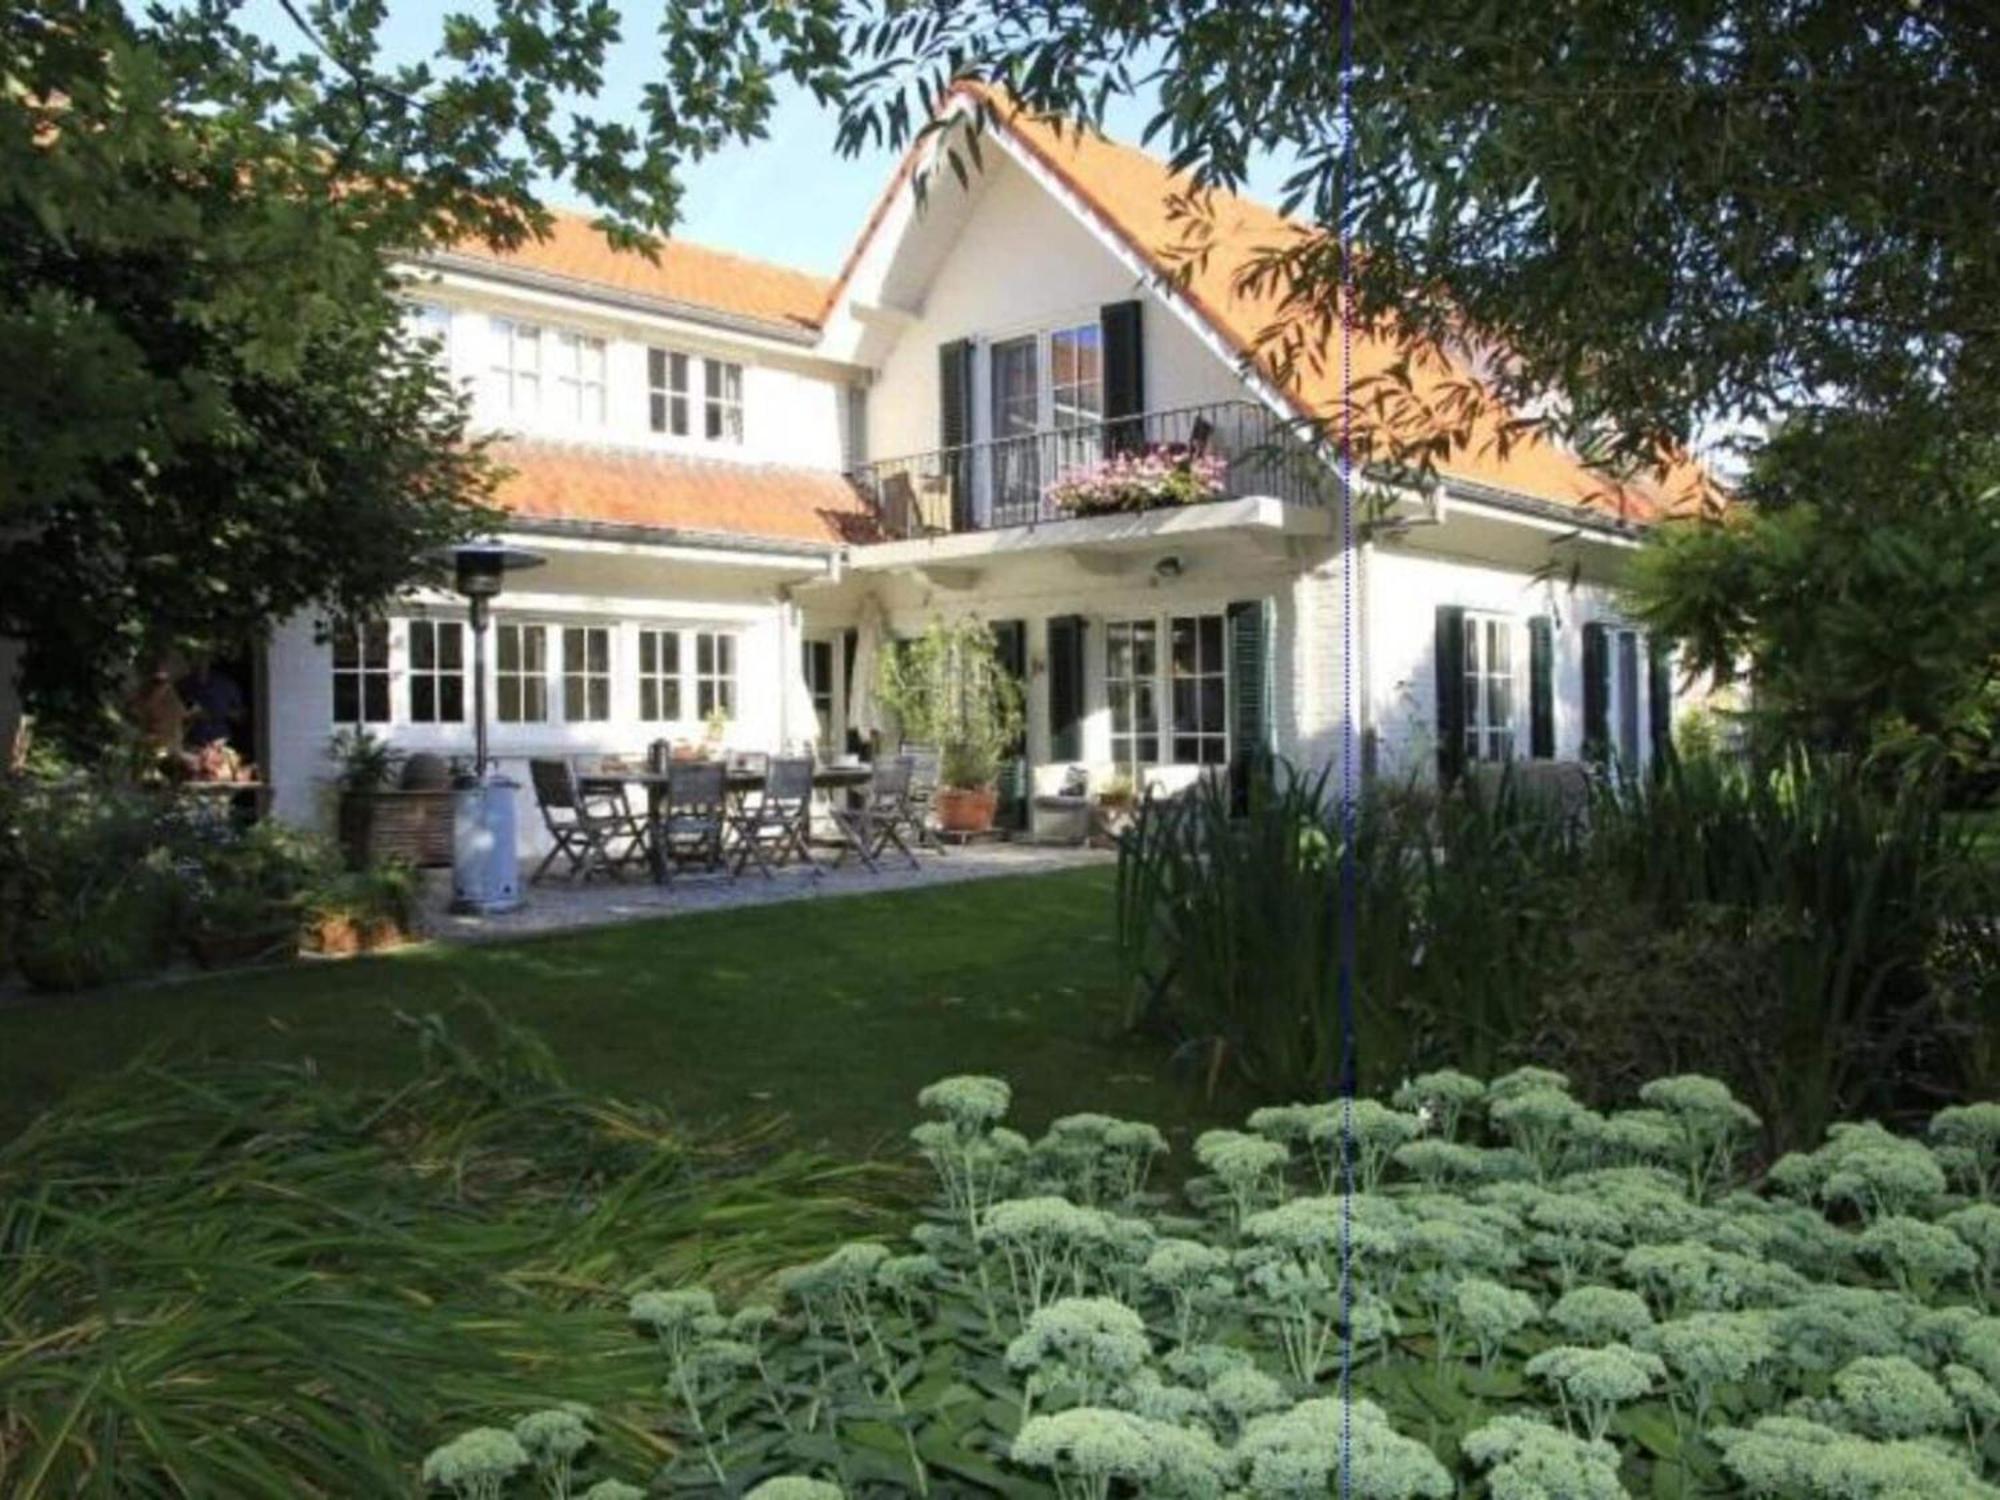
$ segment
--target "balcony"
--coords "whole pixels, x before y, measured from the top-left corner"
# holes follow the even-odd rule
[[[1072,425],[867,464],[851,476],[874,513],[883,541],[911,541],[1256,498],[1302,507],[1328,507],[1336,497],[1337,475],[1289,421],[1257,402],[1232,401]]]

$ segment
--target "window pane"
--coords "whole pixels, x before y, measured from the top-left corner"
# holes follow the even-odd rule
[[[428,622],[416,621],[409,625],[410,658],[413,669],[424,670],[434,669],[436,663],[436,640],[433,628]]]
[[[428,676],[412,678],[410,685],[412,720],[419,722],[434,722],[436,717],[435,679]]]
[[[639,663],[641,672],[647,674],[657,671],[657,648],[658,636],[656,632],[642,631],[639,637]]]
[[[464,678],[458,675],[442,677],[439,684],[439,717],[441,722],[461,722],[465,719]]]
[[[696,669],[698,673],[709,674],[715,670],[715,648],[716,636],[704,633],[696,636]]]
[[[437,626],[438,654],[440,664],[445,670],[456,671],[462,670],[464,665],[464,629],[456,623],[445,623]]]
[[[511,672],[520,670],[521,638],[519,627],[503,626],[497,632],[496,640],[498,669],[503,672]]]
[[[661,716],[659,709],[657,680],[651,677],[642,677],[640,684],[640,718],[649,721],[658,720]]]
[[[346,673],[336,674],[333,680],[333,717],[336,722],[354,723],[359,717],[359,682],[356,676]]]
[[[588,680],[588,707],[589,717],[593,720],[604,720],[609,718],[609,682],[607,678],[598,677]]]
[[[369,722],[386,722],[389,718],[389,682],[386,674],[364,673],[362,684],[364,715]]]

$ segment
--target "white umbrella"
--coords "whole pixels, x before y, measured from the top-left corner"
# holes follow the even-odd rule
[[[798,647],[790,652],[789,668],[785,675],[782,718],[785,729],[787,753],[801,744],[817,744],[825,728],[820,722],[811,687],[806,675],[803,620],[794,609]]]
[[[850,730],[866,739],[878,733],[886,733],[887,727],[876,689],[877,665],[882,647],[883,622],[879,601],[871,594],[863,599],[858,618],[846,722]]]

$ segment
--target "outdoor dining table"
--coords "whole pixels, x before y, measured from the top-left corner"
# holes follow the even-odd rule
[[[666,880],[665,862],[659,853],[657,827],[673,772],[636,768],[604,768],[577,775],[578,786],[583,790],[616,786],[643,787],[647,801],[646,824],[654,836],[653,868],[656,880]],[[812,783],[816,792],[839,794],[865,787],[873,776],[872,768],[864,763],[832,763],[815,765]],[[768,775],[765,769],[731,765],[725,772],[725,794],[737,801],[763,788]]]

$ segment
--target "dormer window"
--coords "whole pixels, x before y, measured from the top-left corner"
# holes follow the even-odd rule
[[[743,440],[743,367],[738,363],[711,358],[703,358],[668,349],[654,348],[648,350],[650,429],[655,433],[678,437],[699,436],[703,441],[736,444]]]

